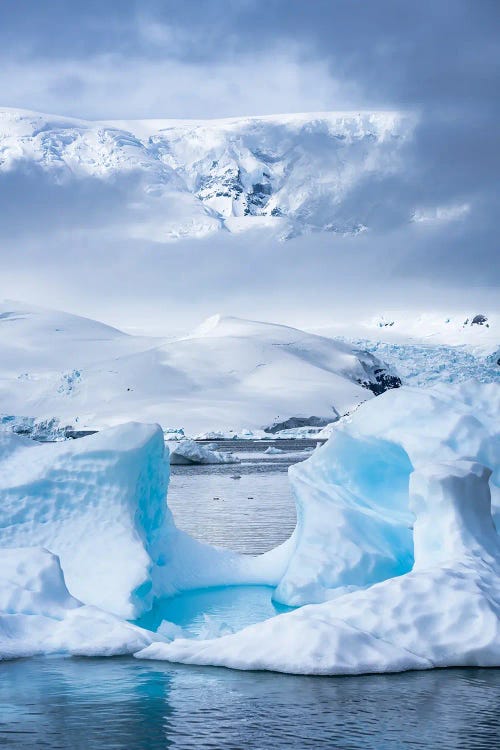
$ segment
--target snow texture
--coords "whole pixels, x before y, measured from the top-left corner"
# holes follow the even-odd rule
[[[0,382],[0,414],[49,420],[55,417],[76,430],[99,429],[128,421],[158,422],[165,428],[183,429],[188,436],[203,433],[240,435],[245,430],[250,434],[292,417],[321,417],[330,422],[373,395],[369,386],[377,387],[380,373],[389,372],[376,357],[351,346],[285,326],[214,316],[191,335],[173,340],[131,336],[97,322],[63,313],[7,302],[0,305],[0,357],[2,364],[2,378]]]
[[[191,664],[224,666],[239,669],[262,669],[302,674],[352,674],[401,671],[436,667],[469,666],[491,667],[500,665],[500,540],[491,518],[491,502],[488,481],[490,470],[477,463],[460,460],[451,463],[428,464],[412,474],[410,489],[410,507],[415,516],[414,536],[415,560],[413,571],[319,605],[306,606],[214,640],[197,641],[178,639],[168,644],[152,644],[136,655],[140,658],[161,659]]]
[[[93,606],[86,606],[69,594],[58,558],[43,548],[31,547],[27,548],[0,549],[0,660],[52,653],[85,656],[109,656],[131,654],[155,640],[161,640],[162,636],[139,628]]]
[[[366,228],[363,222],[375,200],[372,195],[367,203],[353,212],[351,195],[367,176],[377,173],[388,177],[402,170],[401,151],[412,132],[414,118],[394,112],[331,112],[201,121],[151,120],[120,122],[92,122],[5,108],[0,110],[0,170],[5,172],[30,168],[42,170],[57,183],[73,183],[91,179],[125,186],[136,180],[136,201],[141,207],[128,230],[138,238],[166,242],[188,237],[200,237],[222,230],[238,233],[262,227],[283,239],[312,231],[326,231],[342,235],[357,234]]]

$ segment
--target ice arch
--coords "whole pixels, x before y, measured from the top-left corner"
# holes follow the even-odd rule
[[[500,522],[499,470],[500,464],[500,388],[498,384],[471,383],[428,389],[404,388],[388,392],[363,405],[351,416],[340,421],[328,442],[316,451],[309,460],[290,468],[289,473],[297,505],[298,521],[293,554],[276,590],[275,598],[285,604],[298,605],[324,601],[358,587],[366,586],[410,571],[413,562],[412,517],[410,510],[408,485],[411,472],[434,461],[449,462],[466,459],[482,463],[493,471],[490,482],[494,518]]]

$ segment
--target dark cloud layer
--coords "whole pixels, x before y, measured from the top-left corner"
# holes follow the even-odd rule
[[[68,228],[75,228],[70,254],[87,252],[96,270],[103,262],[102,278],[112,278],[111,264],[122,260],[111,295],[126,293],[140,305],[145,303],[147,286],[160,292],[152,258],[156,252],[172,300],[196,298],[203,313],[218,308],[218,300],[248,314],[273,293],[268,312],[294,311],[294,300],[305,279],[304,307],[343,280],[339,301],[354,287],[363,303],[381,305],[384,299],[410,298],[412,306],[484,299],[493,307],[500,278],[498,235],[500,154],[500,55],[499,51],[500,7],[498,0],[285,0],[130,0],[69,3],[64,0],[5,0],[0,5],[0,87],[7,98],[0,105],[55,110],[62,114],[108,117],[179,116],[218,116],[268,113],[276,105],[279,109],[394,108],[414,111],[420,118],[406,155],[405,174],[381,181],[371,175],[349,198],[354,208],[364,204],[366,195],[379,196],[366,218],[373,231],[367,236],[337,242],[333,251],[331,238],[295,241],[270,248],[234,237],[186,244],[175,258],[168,249],[115,241],[103,229],[119,223],[124,204],[136,188],[90,185],[32,188],[41,175],[12,175],[0,182],[0,207],[4,217],[0,263],[23,273],[14,256],[16,243],[28,249],[31,258],[48,257],[47,237],[52,244],[53,258],[63,257]],[[408,214],[416,206],[432,211],[464,211],[458,222],[408,224]],[[78,280],[58,262],[53,271],[77,299]],[[245,266],[233,243],[240,243],[250,255]],[[126,274],[132,269],[138,282],[135,293]],[[248,285],[248,265],[257,270]],[[185,274],[189,258],[197,270]],[[45,231],[45,251],[39,243]],[[89,230],[84,240],[78,232]]]

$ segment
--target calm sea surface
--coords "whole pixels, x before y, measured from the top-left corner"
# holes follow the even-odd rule
[[[160,662],[143,662],[130,658],[96,659],[39,658],[0,663],[0,748],[70,748],[74,750],[156,750],[161,748],[231,750],[298,750],[324,748],[343,750],[399,750],[403,748],[437,748],[441,750],[496,750],[500,745],[500,670],[442,670],[394,675],[350,677],[303,677],[172,665]],[[307,457],[314,443],[276,444],[293,454],[263,455],[264,444],[232,441],[229,446],[243,461],[235,466],[173,467],[169,499],[178,526],[200,539],[247,553],[262,552],[285,540],[295,528],[295,511],[286,474],[289,464]],[[143,624],[155,629],[164,618],[194,634],[227,626],[233,629],[274,615],[277,610],[271,599],[271,589],[257,586],[196,591],[159,603]]]

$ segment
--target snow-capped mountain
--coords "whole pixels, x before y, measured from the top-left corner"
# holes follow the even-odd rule
[[[328,336],[364,339],[388,344],[426,346],[441,346],[458,347],[475,355],[486,356],[494,354],[500,346],[500,319],[498,313],[480,310],[470,310],[460,313],[454,312],[449,314],[433,312],[420,313],[401,310],[388,312],[362,320],[338,320],[329,325],[314,329],[315,333]]]
[[[376,357],[349,345],[284,326],[217,316],[211,318],[189,336],[172,340],[132,336],[88,319],[11,302],[0,304],[0,415],[46,418],[56,417],[75,428],[97,428],[130,420],[158,422],[167,428],[182,427],[190,434],[216,429],[271,427],[291,419],[316,417],[319,422],[328,423],[382,390],[399,385],[399,381]]]
[[[353,192],[367,177],[392,175],[402,170],[401,150],[412,130],[412,118],[395,112],[341,112],[255,117],[202,121],[153,120],[93,122],[5,108],[0,110],[0,173],[26,168],[38,168],[58,182],[91,178],[120,185],[130,181],[136,183],[135,201],[155,211],[155,219],[143,215],[134,231],[137,236],[162,241],[187,236],[202,236],[221,229],[237,232],[264,225],[283,238],[317,230],[353,235],[367,228],[368,216],[380,198],[373,189],[364,200],[349,201]]]

